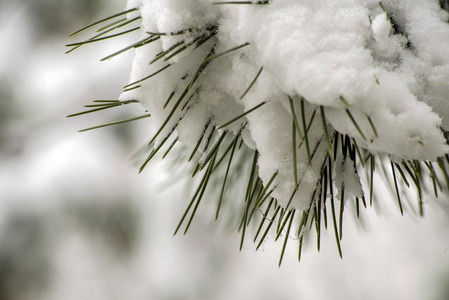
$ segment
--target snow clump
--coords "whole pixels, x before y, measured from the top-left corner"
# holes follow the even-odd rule
[[[157,41],[136,49],[130,81],[134,83],[162,69],[163,71],[140,83],[141,87],[122,93],[121,100],[139,99],[152,115],[156,129],[163,128],[157,138],[158,143],[175,128],[181,142],[193,148],[204,134],[205,128],[209,131],[251,110],[256,109],[219,130],[238,133],[246,122],[242,135],[247,146],[258,151],[259,176],[266,185],[277,171],[273,195],[282,206],[303,210],[309,207],[329,153],[326,140],[326,133],[331,140],[336,133],[349,136],[360,147],[374,154],[384,154],[395,160],[422,160],[433,161],[449,152],[443,130],[449,130],[449,33],[448,14],[440,8],[437,0],[384,0],[380,6],[378,0],[271,0],[265,5],[216,5],[209,0],[130,0],[126,9],[137,8],[142,18],[142,39],[152,34],[160,37]],[[345,184],[352,188],[346,193],[357,198],[363,195],[355,168],[343,159],[334,172],[351,173],[336,177],[336,186]],[[296,116],[298,126],[296,130],[297,152],[292,154],[292,128]],[[297,172],[298,183],[294,180],[293,169]],[[165,51],[165,56],[149,64]],[[182,46],[186,49],[174,55]],[[137,16],[135,11],[129,17]]]

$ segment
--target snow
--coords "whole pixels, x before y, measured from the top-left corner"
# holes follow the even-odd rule
[[[378,15],[377,15],[372,22],[371,26],[373,34],[374,39],[379,43],[382,48],[386,46],[390,32],[392,29],[392,25],[387,14],[386,13],[382,13]]]
[[[320,105],[324,107],[329,128],[352,137],[359,146],[375,154],[384,154],[399,160],[435,160],[449,151],[440,128],[449,129],[449,113],[447,98],[449,94],[449,35],[448,14],[440,9],[437,0],[383,1],[383,7],[375,0],[344,0],[338,1],[320,0],[273,0],[267,5],[211,5],[211,0],[130,0],[126,9],[138,7],[142,18],[142,38],[148,37],[148,32],[168,33],[190,28],[195,29],[180,35],[162,35],[158,41],[136,49],[130,83],[141,79],[169,64],[166,70],[141,83],[142,87],[122,94],[121,99],[139,99],[152,115],[155,128],[164,127],[158,138],[159,142],[176,127],[180,141],[193,148],[210,119],[213,126],[218,126],[263,103],[267,104],[224,128],[237,134],[244,121],[248,121],[244,141],[250,148],[259,150],[259,175],[265,185],[276,171],[274,196],[285,207],[293,193],[292,208],[307,209],[319,178],[319,172],[327,154],[323,128],[318,116],[312,123],[309,133],[310,144],[317,152],[309,167],[305,146],[297,151],[297,168],[300,187],[296,193],[292,167],[292,113],[287,96],[292,96],[297,117],[301,113],[300,100],[305,99],[306,120]],[[191,47],[167,61],[161,60],[149,65],[156,55],[183,40],[186,45],[199,34],[212,33],[211,26],[218,26],[218,34],[197,48]],[[192,86],[192,80],[212,48],[218,54],[249,42],[249,45],[211,60]],[[264,70],[244,98],[240,99],[262,66]],[[175,90],[175,95],[168,106],[163,108],[167,98]],[[182,92],[191,85],[191,90],[182,98]],[[357,191],[354,177],[350,183]],[[181,109],[189,98],[187,109]]]

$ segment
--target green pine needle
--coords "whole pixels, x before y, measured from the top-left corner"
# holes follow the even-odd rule
[[[272,226],[275,219],[281,208],[282,207],[278,206],[277,207],[274,212],[271,218],[269,219],[269,223],[264,232],[256,248],[257,251],[265,240],[266,237]]]
[[[391,166],[392,173],[393,177],[394,185],[395,183],[395,188],[397,196],[398,203],[401,215],[403,215],[403,209],[401,201],[400,193],[397,181],[394,164],[393,162],[390,162]]]
[[[185,229],[184,234],[186,234],[192,222],[196,212],[202,199],[208,184],[210,178],[212,174],[212,169],[218,152],[215,152],[214,156],[212,158],[208,167],[206,171],[205,178],[205,180],[197,201],[190,218],[187,224]]]
[[[128,21],[127,20],[126,16],[125,18],[122,18],[118,20],[112,22],[96,30],[97,33],[98,31],[98,33],[106,30],[114,26],[115,25]]]
[[[151,35],[166,36],[172,36],[179,35],[192,32],[199,29],[195,28],[191,27],[191,28],[184,29],[172,32],[165,33],[157,32],[148,32],[147,30],[147,33]]]
[[[331,142],[328,131],[328,127],[326,122],[325,115],[324,107],[322,106],[320,106],[320,111],[322,123],[324,134],[326,140],[328,153],[332,160],[334,160],[334,158],[331,146]]]
[[[117,34],[110,35],[105,37],[100,37],[114,30],[122,27],[138,20],[142,18],[140,16],[119,24],[92,37],[87,40],[80,42],[72,43],[65,45],[68,46],[73,46],[75,47],[71,49],[66,52],[66,54],[67,54],[73,51],[83,45],[100,41],[112,38],[126,34],[137,30],[140,29],[140,26],[127,30]]]
[[[289,219],[289,223],[286,231],[282,248],[279,260],[278,267],[280,267],[282,263],[285,252],[286,246],[288,241],[289,235],[296,210],[293,210],[290,218]]]
[[[177,136],[169,147],[163,155],[162,158],[164,159],[169,153],[175,145],[179,140],[179,137]]]
[[[120,107],[118,106],[134,103],[139,103],[139,101],[137,100],[120,101],[118,100],[94,100],[93,102],[97,103],[101,103],[103,104],[93,105],[86,105],[83,107],[99,107],[93,109],[72,114],[65,116],[69,118],[91,113],[103,110],[115,107]]]
[[[252,108],[244,113],[225,123],[217,127],[217,131],[219,129],[221,129],[237,121],[248,114],[256,110],[266,104],[268,102],[261,102],[261,103]]]
[[[240,5],[260,5],[269,4],[269,1],[267,0],[264,0],[260,1],[232,1],[216,2],[212,2],[212,5],[225,5],[229,4]]]
[[[346,112],[354,126],[359,133],[363,140],[366,141],[366,137],[365,136],[357,123],[349,110],[350,109],[346,109]]]
[[[259,77],[263,70],[263,67],[261,67],[255,77],[252,81],[248,87],[245,91],[240,98],[240,100],[242,100],[250,90],[253,86]]]
[[[332,164],[330,159],[329,157],[328,163],[329,167],[328,172],[329,170],[328,177],[329,186],[330,194],[330,198],[331,206],[332,218],[334,230],[335,238],[339,254],[342,259],[342,250],[341,248],[339,234],[336,217],[335,210],[334,198],[332,176]]]
[[[376,138],[378,137],[378,133],[375,126],[374,127],[374,123],[373,123],[371,118],[369,118],[371,117],[367,115],[367,118],[371,127]]]
[[[239,136],[237,135],[234,139],[232,143],[232,148],[226,170],[219,198],[216,212],[215,219],[216,220],[218,219],[224,195],[225,188],[229,172],[233,158],[234,153],[236,148]]]
[[[103,37],[94,39],[90,39],[85,41],[68,44],[65,46],[77,46],[85,44],[92,43],[109,39],[127,34],[140,29],[142,27],[138,26],[133,28],[132,28],[118,33]]]
[[[150,65],[162,58],[164,57],[171,52],[177,48],[185,43],[185,42],[186,41],[182,40],[173,45],[168,49],[157,54],[153,60],[149,63]]]
[[[101,59],[100,61],[104,61],[123,53],[131,49],[136,48],[142,45],[145,45],[151,43],[160,39],[160,37],[155,37],[152,36],[145,38],[116,52],[113,53]]]
[[[304,137],[306,145],[306,149],[308,160],[308,161],[310,167],[312,163],[311,160],[310,149],[309,144],[308,133],[308,129],[306,125],[305,116],[304,98],[301,98],[301,110],[302,122],[304,133]]]
[[[68,35],[70,37],[79,33],[96,25],[100,24],[104,22],[112,19],[138,10],[138,8],[134,8],[127,10],[113,15],[95,22],[88,25]]]
[[[104,124],[79,130],[79,132],[83,132],[92,130],[96,129],[110,126],[115,125],[126,123],[142,119],[146,118],[151,117],[151,114],[146,114],[144,115],[132,118],[120,120]]]
[[[163,67],[155,72],[137,81],[136,81],[124,86],[125,89],[132,86],[142,82],[160,73],[171,66],[171,64],[168,64]]]
[[[297,161],[297,155],[296,150],[297,152],[296,141],[296,129],[294,120],[292,118],[292,149],[293,167],[293,178],[295,185],[298,185],[298,180]]]
[[[240,49],[245,47],[251,44],[248,43],[244,43],[244,44],[238,46],[230,49],[218,54],[212,56],[206,59],[205,62],[214,60],[224,55]]]

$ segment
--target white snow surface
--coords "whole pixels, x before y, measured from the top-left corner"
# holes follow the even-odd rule
[[[378,42],[380,47],[385,48],[387,48],[386,47],[388,43],[388,38],[390,34],[391,28],[392,30],[392,25],[387,14],[385,12],[376,16],[372,22],[371,26],[373,34],[374,39]]]
[[[202,134],[206,123],[210,120],[212,125],[221,125],[261,103],[265,105],[224,128],[237,133],[244,122],[249,121],[244,133],[247,146],[259,151],[259,176],[266,184],[275,172],[280,172],[276,178],[274,195],[284,207],[294,194],[291,207],[305,210],[310,204],[310,197],[316,188],[319,172],[327,153],[319,106],[323,106],[329,127],[354,138],[358,145],[375,154],[386,154],[397,159],[435,160],[449,151],[441,129],[449,130],[449,33],[448,14],[439,7],[437,0],[384,0],[385,13],[376,0],[273,0],[267,5],[212,5],[212,0],[129,0],[127,8],[139,8],[142,19],[142,38],[149,37],[148,32],[168,33],[190,28],[195,28],[185,34],[161,36],[160,40],[136,49],[130,81],[135,82],[171,63],[170,67],[153,77],[140,83],[142,87],[122,94],[121,99],[138,99],[151,112],[156,130],[170,117],[158,139],[162,140],[179,123],[176,130],[181,142],[193,148]],[[292,139],[292,114],[288,97],[292,98],[298,120],[301,125],[301,99],[304,99],[305,115],[308,124],[315,109],[317,114],[308,132],[310,147],[317,150],[310,167],[305,145],[297,151],[297,166],[300,188],[294,193]],[[160,60],[149,65],[155,56],[180,41],[189,42],[212,26],[218,26],[218,34],[196,49],[192,46],[167,61]],[[183,99],[181,95],[214,45],[216,55],[246,43],[250,44],[211,60]],[[262,66],[263,70],[244,99],[240,99]],[[353,195],[359,194],[354,176],[347,175],[348,184],[354,187]],[[162,107],[173,90],[175,94],[167,107]],[[353,116],[361,132],[357,129],[348,112]]]

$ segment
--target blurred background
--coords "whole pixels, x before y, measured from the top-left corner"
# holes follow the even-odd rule
[[[363,221],[356,221],[349,205],[344,230],[343,259],[339,259],[332,230],[323,233],[321,251],[317,253],[314,239],[306,240],[301,263],[297,262],[297,242],[290,242],[281,268],[277,267],[280,249],[270,236],[257,253],[249,238],[242,251],[238,251],[239,235],[214,224],[212,214],[206,208],[200,209],[188,234],[173,236],[173,232],[187,204],[185,187],[166,181],[170,177],[164,164],[154,164],[140,175],[130,157],[151,137],[152,129],[150,119],[78,134],[79,129],[144,113],[144,108],[137,106],[71,118],[64,116],[83,110],[82,106],[94,99],[117,99],[123,85],[127,84],[133,51],[102,63],[99,59],[138,40],[138,32],[115,40],[82,47],[69,55],[64,55],[69,33],[93,21],[121,11],[126,3],[122,0],[0,0],[0,300],[45,299],[139,300],[144,299],[398,299],[449,299],[449,199],[443,197],[426,201],[424,218],[419,218],[410,208],[402,218],[396,207],[396,199],[386,192],[377,199],[378,206],[362,211]]]

